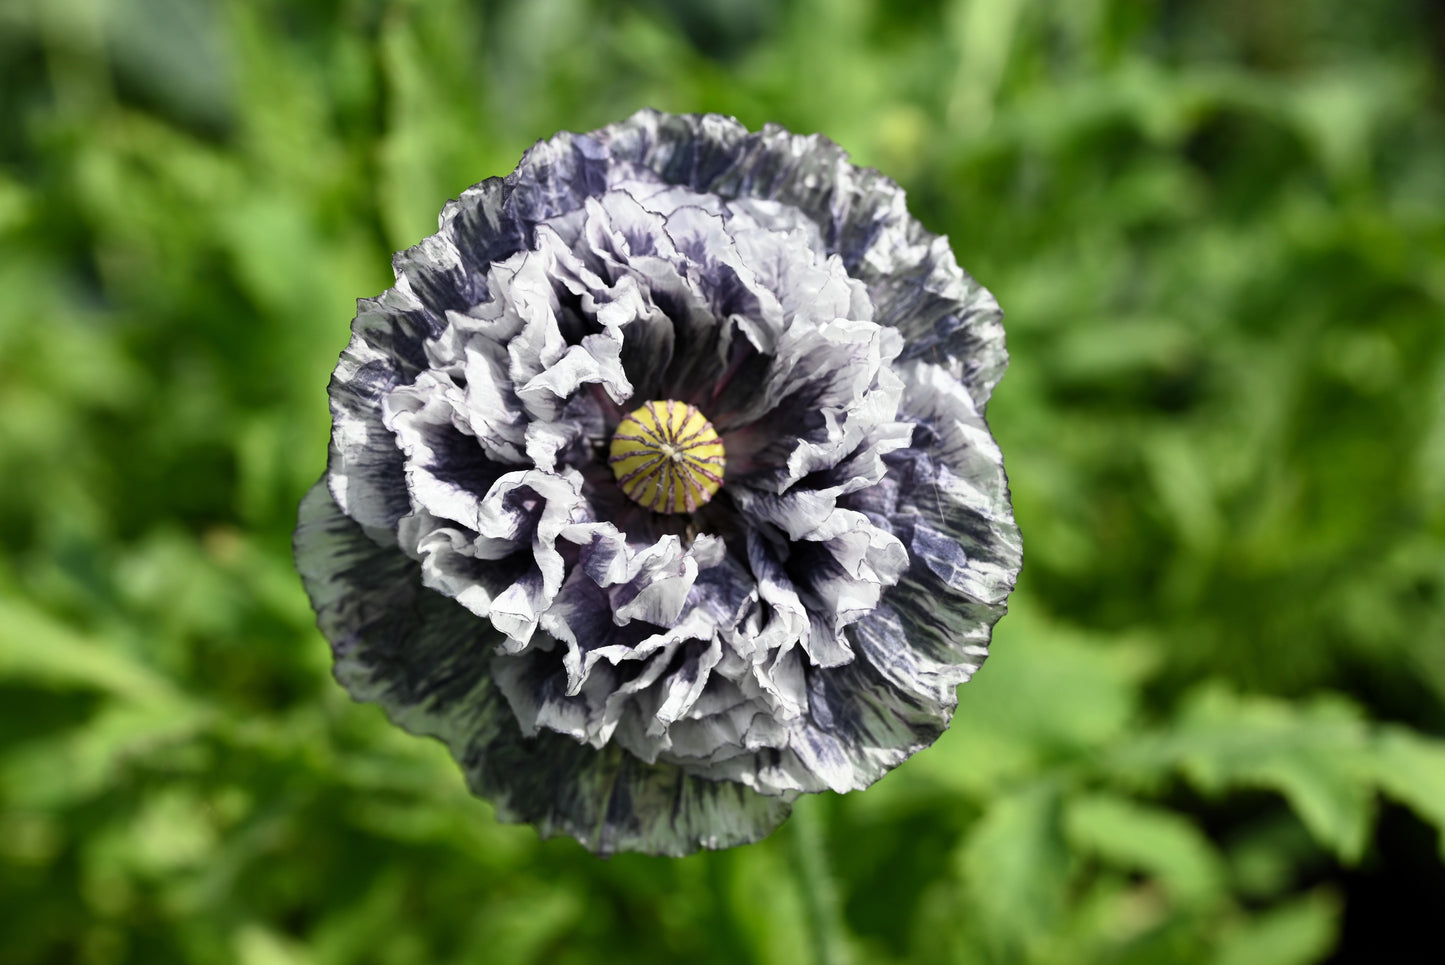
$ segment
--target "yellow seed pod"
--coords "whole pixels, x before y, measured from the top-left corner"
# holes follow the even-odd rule
[[[724,445],[711,424],[695,406],[677,401],[650,401],[627,415],[619,424],[612,438],[609,461],[622,491],[631,499],[654,512],[667,513],[693,512],[708,502],[722,486],[725,464]]]

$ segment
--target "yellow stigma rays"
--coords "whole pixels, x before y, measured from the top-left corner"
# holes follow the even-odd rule
[[[655,512],[667,513],[693,512],[708,502],[722,486],[725,464],[725,448],[714,428],[696,407],[677,401],[651,401],[630,413],[620,422],[612,438],[609,461],[623,492],[634,501]]]

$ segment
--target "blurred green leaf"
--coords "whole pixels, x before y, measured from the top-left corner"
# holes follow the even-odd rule
[[[0,679],[26,680],[49,687],[91,687],[141,703],[179,704],[184,700],[171,683],[111,643],[86,637],[35,607],[0,596]]]
[[[314,960],[299,944],[259,924],[250,924],[238,931],[235,938],[235,950],[237,961],[242,965],[310,965]]]
[[[1445,856],[1445,741],[1431,739],[1399,727],[1391,727],[1383,730],[1375,744],[1371,757],[1381,789],[1387,794],[1411,807],[1423,818],[1435,825],[1440,835],[1442,856]]]
[[[1305,965],[1324,960],[1333,945],[1339,928],[1339,904],[1329,893],[1316,892],[1303,899],[1270,911],[1226,934],[1212,965]]]
[[[1009,622],[1000,625],[991,655],[968,686],[960,690],[960,703],[951,730],[907,768],[911,778],[935,781],[983,798],[993,797],[1002,782],[1031,772],[1046,761],[1072,759],[1106,743],[1124,732],[1136,713],[1139,681],[1149,673],[1151,660],[1137,640],[1109,641],[1051,624],[1032,610],[1026,595],[1015,596]]]
[[[161,701],[145,705],[113,703],[77,729],[61,736],[29,742],[14,749],[0,761],[0,793],[7,800],[20,806],[42,808],[72,805],[103,795],[121,776],[127,766],[167,752],[205,728],[210,717],[203,709],[181,703]],[[202,763],[178,754],[171,763],[181,765]]]
[[[1374,810],[1370,736],[1354,707],[1337,699],[1322,698],[1300,705],[1265,698],[1241,696],[1217,685],[1205,685],[1187,701],[1177,723],[1158,736],[1145,737],[1121,750],[1118,761],[1126,767],[1179,767],[1200,789],[1216,794],[1238,787],[1270,788],[1283,794],[1313,834],[1347,861],[1358,861],[1364,851]]]
[[[1040,783],[996,799],[964,840],[957,855],[971,902],[988,933],[1005,948],[1026,948],[1050,933],[1064,907],[1071,861],[1062,824],[1059,788]]]
[[[789,870],[788,858],[775,852],[761,849],[749,849],[737,855],[732,872],[730,899],[747,944],[758,962],[770,965],[812,962],[814,957],[810,937],[809,913],[803,896],[799,892],[797,877]]]
[[[1064,824],[1070,841],[1078,849],[1124,869],[1141,871],[1159,878],[1176,902],[1183,904],[1201,903],[1218,898],[1225,883],[1224,867],[1213,845],[1194,824],[1172,811],[1105,794],[1092,794],[1068,801]]]

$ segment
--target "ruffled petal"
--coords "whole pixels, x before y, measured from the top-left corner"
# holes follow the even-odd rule
[[[777,201],[809,218],[817,226],[827,251],[840,257],[848,272],[866,285],[878,322],[898,328],[910,343],[910,357],[942,358],[981,406],[987,401],[1007,364],[1000,312],[993,297],[958,266],[945,239],[931,234],[908,214],[903,189],[875,170],[854,167],[843,149],[820,135],[799,136],[772,124],[753,134],[734,119],[710,115],[671,115],[645,110],[594,135],[615,157],[653,170],[667,182],[726,199],[745,198]]]
[[[763,796],[742,785],[703,779],[670,764],[647,764],[614,746],[600,751],[550,730],[524,737],[514,713],[494,683],[492,653],[499,635],[485,622],[455,602],[421,587],[416,562],[395,550],[378,545],[334,503],[322,482],[303,499],[295,541],[297,564],[323,633],[332,642],[337,678],[357,700],[379,704],[392,721],[412,733],[442,739],[460,763],[474,792],[494,802],[499,820],[532,823],[544,837],[565,833],[597,853],[636,851],[677,856],[751,842],[765,836],[787,817],[791,795]]]

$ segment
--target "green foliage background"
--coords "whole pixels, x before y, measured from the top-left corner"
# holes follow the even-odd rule
[[[394,0],[7,0],[0,9],[0,959],[17,963],[883,962],[1281,964],[1369,959],[1385,934],[1426,939],[1445,900],[1445,394],[1445,30],[1439,4],[1145,0],[652,0]],[[802,801],[797,818],[761,845],[681,860],[592,857],[575,844],[495,822],[438,745],[404,736],[336,687],[287,550],[296,501],[323,468],[327,381],[357,299],[390,284],[389,254],[431,232],[441,203],[481,177],[507,172],[535,138],[603,125],[647,104],[822,131],[908,187],[913,211],[1005,305],[1013,364],[988,412],[1007,458],[1027,559],[1014,604],[948,735],[867,793]]]

